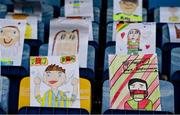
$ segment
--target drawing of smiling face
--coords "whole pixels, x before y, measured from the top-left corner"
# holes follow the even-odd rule
[[[132,1],[134,0],[121,0],[119,3],[119,5],[123,12],[124,13],[128,15],[132,15],[136,10],[138,6],[138,1],[136,0]]]
[[[7,27],[3,27],[0,31],[0,44],[5,47],[9,47],[15,45],[20,39],[20,32],[18,28],[14,26],[5,26]]]
[[[65,31],[61,31],[57,33],[54,40],[53,47],[52,55],[74,55],[78,53],[79,37],[79,32],[78,30],[74,30],[70,32]]]

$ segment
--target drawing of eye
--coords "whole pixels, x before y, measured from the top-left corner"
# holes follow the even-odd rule
[[[18,32],[15,31],[12,33],[16,34]]]
[[[51,77],[51,73],[48,72],[47,75],[47,77]]]
[[[62,34],[63,35],[59,38],[62,40],[65,39],[66,34]]]
[[[74,40],[75,39],[75,35],[70,35],[70,38],[68,39]]]
[[[58,77],[61,77],[62,76],[60,71],[58,74]]]

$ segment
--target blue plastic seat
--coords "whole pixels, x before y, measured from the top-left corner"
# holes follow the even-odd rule
[[[173,84],[167,81],[160,80],[160,85],[161,101],[161,106],[162,111],[166,111],[169,112],[174,113],[174,88]],[[109,97],[110,99],[109,94],[110,94],[109,85],[109,80],[105,80],[107,81],[104,81],[103,86],[103,90],[102,94],[103,92],[102,105],[102,113],[103,113],[107,110],[109,109]]]
[[[174,74],[178,71],[180,71],[180,60],[179,62],[180,56],[180,47],[172,49],[171,54],[171,65],[170,63],[171,69],[170,73],[171,77],[171,80],[180,80],[180,77],[176,75],[175,77]]]
[[[31,50],[29,45],[28,44],[24,44],[22,59],[22,63],[21,66],[2,66],[1,69],[1,74],[5,76],[21,76],[19,77],[27,76],[29,73],[29,64],[30,54],[30,50]]]
[[[8,113],[8,107],[9,93],[9,85],[10,87],[9,79],[6,77],[0,76],[0,85],[1,83],[0,92],[0,107],[1,111],[0,114],[3,113]]]
[[[115,54],[115,42],[112,42],[112,44],[110,46],[106,47],[105,52],[104,67],[104,71],[103,80],[108,78],[109,74],[108,69],[109,65],[108,67],[108,55],[111,54]],[[161,49],[157,48],[156,47],[156,51],[158,59],[158,66],[159,72],[161,75],[162,71],[162,53]]]
[[[180,2],[179,2],[176,0],[157,0],[159,1],[155,0],[149,0],[148,3],[148,8],[151,9],[155,9],[161,6],[180,6]]]
[[[7,10],[7,6],[3,4],[0,3],[0,18],[1,18],[5,17]]]
[[[99,23],[100,23],[100,9],[96,7],[93,7],[94,17],[94,22]],[[60,10],[60,16],[63,17],[65,16],[65,10],[63,5]]]
[[[45,4],[53,6],[60,7],[61,5],[61,0],[43,0],[41,1],[43,5],[44,4]]]
[[[106,23],[109,24],[107,23],[112,23],[113,21],[113,7],[109,7],[107,10],[107,19]],[[143,18],[143,21],[146,22],[147,20],[147,11],[144,7],[143,10],[143,16],[142,14]]]
[[[87,63],[88,61],[87,66],[87,68],[81,68],[80,71],[80,76],[86,76],[91,79],[94,79],[94,74],[96,66],[95,63],[96,59],[95,55],[96,57],[96,51],[94,47],[90,45],[88,45],[88,58]],[[44,44],[40,46],[39,53],[40,56],[47,56],[48,54],[48,44]]]
[[[89,114],[87,110],[83,109],[73,108],[54,108],[40,107],[24,107],[20,109],[18,113],[21,114]]]

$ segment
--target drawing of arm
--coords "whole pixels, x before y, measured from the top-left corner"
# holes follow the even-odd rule
[[[42,104],[42,99],[40,93],[40,87],[41,79],[38,77],[37,76],[34,80],[34,85],[35,83],[34,90],[34,95],[36,100],[41,104]]]
[[[71,83],[73,86],[73,91],[71,99],[73,101],[75,101],[77,97],[78,91],[78,82],[79,84],[78,79],[74,78]]]

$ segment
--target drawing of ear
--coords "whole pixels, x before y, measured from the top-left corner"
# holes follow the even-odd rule
[[[77,41],[77,54],[79,51],[79,31],[80,30],[76,29],[72,31],[73,35],[75,35],[75,39],[73,39]]]

